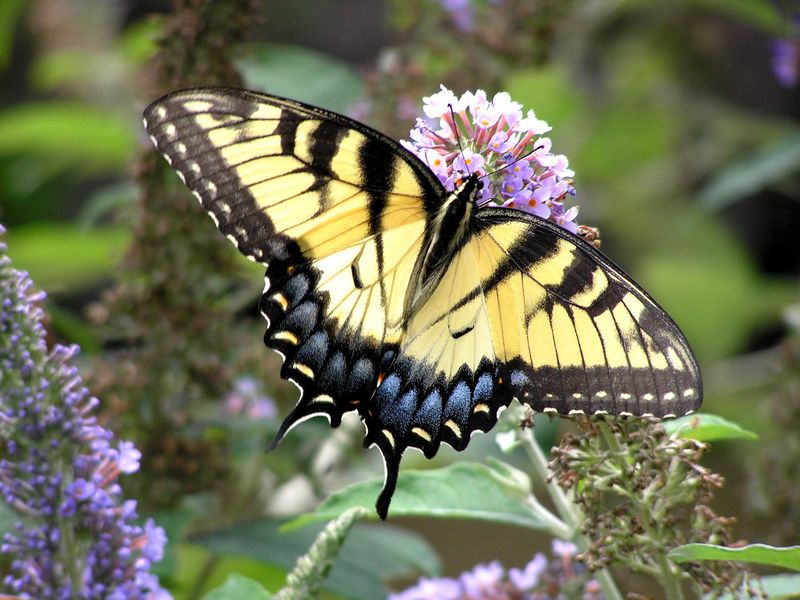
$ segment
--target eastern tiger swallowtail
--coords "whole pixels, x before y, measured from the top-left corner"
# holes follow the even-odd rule
[[[430,459],[443,441],[462,451],[475,430],[488,431],[496,424],[498,411],[515,398],[544,413],[672,416],[694,411],[702,402],[700,371],[686,340],[670,317],[624,272],[593,246],[549,221],[513,209],[476,206],[481,180],[470,174],[454,192],[448,192],[425,164],[396,142],[355,120],[295,101],[241,90],[203,88],[174,92],[154,102],[145,111],[145,126],[155,144],[227,238],[249,259],[266,265],[266,278],[260,308],[268,323],[264,342],[284,357],[281,376],[295,382],[302,396],[277,433],[273,448],[294,425],[309,417],[323,414],[335,428],[345,412],[356,410],[366,425],[365,446],[378,445],[387,472],[376,510],[385,519],[396,484],[401,456],[406,447],[417,447]]]

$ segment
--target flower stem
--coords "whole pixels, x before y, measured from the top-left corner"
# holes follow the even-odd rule
[[[360,507],[355,507],[346,511],[329,523],[319,535],[307,553],[298,559],[294,569],[288,574],[286,584],[277,594],[273,596],[274,600],[302,600],[315,597],[319,594],[321,587],[342,547],[352,526],[368,513],[367,509]]]
[[[684,596],[679,581],[669,563],[668,559],[662,554],[657,557],[657,562],[660,571],[659,578],[663,586],[667,600],[683,600]]]
[[[518,437],[522,445],[532,462],[535,470],[540,479],[544,484],[560,516],[571,532],[571,541],[575,543],[581,551],[585,551],[589,545],[588,541],[580,532],[580,527],[583,517],[578,507],[556,483],[550,480],[550,473],[547,459],[536,441],[530,428],[518,430]],[[603,569],[595,572],[595,577],[602,587],[607,600],[624,600],[622,595],[608,569]]]
[[[537,474],[545,486],[560,515],[566,524],[574,531],[580,524],[581,516],[577,507],[559,486],[549,481],[549,469],[547,459],[535,439],[531,429],[525,429],[519,431],[519,437],[523,447],[531,460]]]

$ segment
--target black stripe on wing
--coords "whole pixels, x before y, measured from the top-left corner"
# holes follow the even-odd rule
[[[480,212],[475,225],[486,228],[510,220],[528,222],[528,232],[507,252],[504,264],[497,271],[536,279],[537,267],[551,261],[555,247],[571,253],[571,262],[564,270],[560,281],[543,286],[547,291],[546,302],[537,309],[544,312],[552,324],[556,310],[560,319],[566,315],[571,319],[583,364],[574,367],[575,357],[553,366],[532,365],[521,359],[511,359],[503,368],[517,398],[539,411],[567,414],[575,412],[665,416],[682,415],[697,409],[702,401],[702,383],[699,368],[683,334],[666,312],[620,268],[593,246],[549,221],[505,209],[488,209]],[[583,359],[583,344],[592,339],[601,339],[604,361]],[[504,283],[498,278],[485,283],[485,293]],[[632,364],[633,356],[646,357],[646,364]],[[552,342],[530,338],[531,344]],[[525,315],[526,327],[534,314]],[[621,356],[626,364],[619,364]]]

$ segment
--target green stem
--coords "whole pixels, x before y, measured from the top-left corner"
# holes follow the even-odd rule
[[[368,510],[362,507],[354,507],[349,509],[330,522],[318,536],[307,553],[298,559],[293,570],[288,574],[286,584],[278,593],[273,596],[273,600],[304,600],[317,597],[324,581],[327,577],[353,525],[368,514]]]
[[[612,452],[617,453],[621,451],[621,449],[617,439],[613,434],[607,423],[603,421],[599,421],[596,425],[600,432],[604,440],[609,448]]]
[[[550,473],[547,458],[539,446],[534,437],[531,429],[519,429],[518,437],[523,447],[533,463],[534,469],[546,488],[561,518],[567,526],[570,532],[569,539],[575,543],[581,551],[587,551],[590,542],[580,533],[580,525],[584,518],[578,507],[556,483],[549,480]],[[596,572],[594,576],[601,586],[608,600],[623,600],[623,597],[608,569],[603,569]]]
[[[555,536],[562,539],[572,539],[574,531],[573,528],[544,507],[534,495],[530,494],[528,497],[528,501],[531,505],[533,511],[538,517],[544,521],[549,531]]]
[[[566,524],[574,531],[579,527],[582,517],[579,512],[578,508],[558,485],[548,481],[550,473],[547,459],[535,439],[531,429],[519,430],[518,434],[522,445],[532,462],[536,473],[544,484],[559,514]]]
[[[684,600],[684,595],[679,580],[675,575],[673,570],[667,558],[663,554],[659,554],[657,558],[657,563],[659,567],[659,577],[664,588],[665,594],[668,600]]]

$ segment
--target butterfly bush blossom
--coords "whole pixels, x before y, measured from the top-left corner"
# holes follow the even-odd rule
[[[448,14],[453,24],[457,30],[463,33],[470,33],[474,31],[476,21],[474,0],[440,0],[441,6]],[[489,0],[489,4],[494,5],[500,5],[504,0]]]
[[[79,348],[57,345],[48,352],[43,323],[43,312],[38,306],[45,294],[34,291],[28,274],[14,269],[0,241],[0,495],[21,519],[4,537],[0,550],[10,561],[0,585],[0,597],[28,598],[137,599],[163,600],[170,597],[150,570],[151,564],[161,559],[167,536],[152,520],[137,525],[136,501],[123,499],[117,477],[138,470],[141,455],[131,442],[115,442],[112,433],[98,424],[92,413],[99,402],[89,394],[71,361]]]
[[[551,153],[552,141],[543,135],[552,129],[531,110],[523,114],[522,105],[512,100],[508,93],[500,92],[489,101],[485,91],[465,92],[460,98],[442,85],[441,91],[423,99],[423,108],[427,119],[418,118],[416,125],[410,132],[410,140],[402,140],[401,144],[428,165],[448,190],[453,191],[471,172],[486,176],[479,201],[522,210],[554,222],[573,233],[578,233],[577,217],[578,207],[565,207],[566,197],[575,195],[571,177],[575,174],[569,167],[567,157]]]
[[[598,582],[590,577],[585,566],[574,561],[578,548],[572,543],[556,539],[552,543],[553,560],[548,560],[543,553],[537,553],[530,562],[521,569],[513,568],[507,570],[497,561],[478,565],[471,570],[461,574],[458,579],[422,577],[417,584],[401,592],[389,596],[389,600],[546,600],[552,598],[568,598],[579,597],[585,600],[605,600]]]

